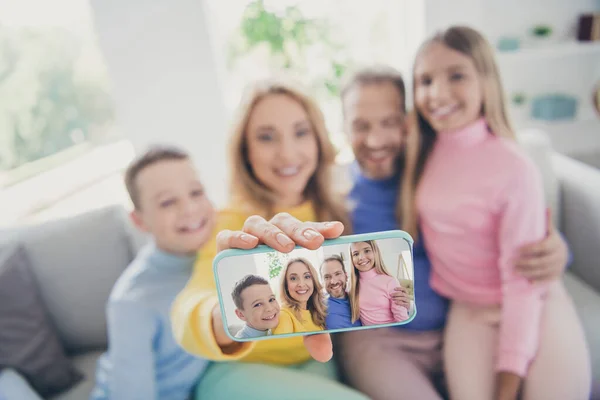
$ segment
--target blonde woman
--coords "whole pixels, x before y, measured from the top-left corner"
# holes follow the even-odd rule
[[[590,361],[582,328],[572,302],[561,281],[534,284],[517,272],[516,263],[520,247],[543,239],[547,230],[542,180],[535,166],[518,146],[507,117],[502,85],[491,47],[479,33],[467,27],[452,27],[424,43],[417,55],[414,67],[414,94],[417,120],[407,139],[406,162],[402,191],[404,228],[416,237],[420,227],[432,265],[431,286],[436,292],[452,300],[444,341],[444,357],[449,391],[452,399],[588,399],[590,391]]]
[[[282,305],[279,323],[272,333],[277,334],[283,334],[299,332],[315,332],[325,329],[326,305],[322,286],[317,276],[317,272],[310,262],[303,258],[296,258],[288,261],[282,273],[280,283],[281,287],[280,294]]]
[[[353,323],[360,318],[362,325],[378,325],[404,321],[408,319],[408,310],[405,306],[397,304],[392,297],[395,288],[400,287],[399,281],[388,272],[376,241],[369,241],[352,243],[349,247],[350,258],[352,262],[350,299]]]
[[[202,398],[288,399],[305,398],[304,394],[289,390],[299,381],[322,392],[326,398],[340,397],[353,399],[364,398],[361,394],[338,383],[332,362],[320,364],[311,359],[311,355],[317,360],[327,362],[333,354],[329,335],[318,335],[241,343],[232,341],[225,332],[219,307],[212,266],[218,243],[221,249],[225,245],[218,241],[217,234],[224,235],[251,225],[259,228],[275,215],[292,216],[305,221],[341,221],[325,226],[316,225],[294,232],[317,247],[323,240],[323,234],[336,236],[350,226],[341,198],[331,191],[330,169],[334,164],[335,150],[328,137],[322,114],[313,100],[293,85],[276,81],[265,81],[254,84],[243,99],[230,141],[229,155],[231,176],[231,200],[228,208],[220,211],[214,239],[200,251],[193,275],[186,287],[177,297],[172,307],[172,322],[176,340],[187,352],[215,361],[208,369],[198,385],[197,395]],[[271,234],[262,240],[273,239],[280,251],[292,251],[295,242],[280,231]],[[257,245],[257,237],[246,234],[238,237],[237,247],[252,248]]]

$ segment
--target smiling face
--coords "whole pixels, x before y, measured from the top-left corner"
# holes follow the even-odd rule
[[[481,115],[483,100],[483,85],[473,60],[461,52],[454,50],[439,42],[435,41],[428,45],[418,57],[415,66],[415,103],[418,111],[435,131],[439,132],[459,130],[475,122]]]
[[[291,263],[287,269],[286,276],[285,275],[287,290],[290,297],[299,303],[302,309],[307,309],[307,303],[314,291],[314,284],[312,275],[308,266],[300,261]]]
[[[276,194],[278,207],[287,207],[296,206],[304,200],[304,193],[310,179],[314,174],[318,165],[319,150],[316,135],[306,112],[300,103],[290,96],[282,94],[269,94],[259,101],[252,110],[247,127],[247,142],[248,160],[255,177],[264,185]]]
[[[374,268],[375,264],[375,260],[374,253],[372,247],[368,243],[364,242],[357,242],[351,244],[351,253],[353,265],[361,272],[366,272]]]
[[[251,327],[255,329],[264,331],[269,329],[273,329],[278,325],[279,321],[280,307],[272,290],[268,284],[254,284],[244,289],[240,295],[242,300],[243,308],[235,311],[237,316]]]
[[[355,85],[344,97],[344,109],[345,129],[349,136],[355,157],[364,175],[372,179],[385,179],[394,175],[397,171],[399,155],[402,149],[403,137],[403,100],[397,87],[392,82],[381,82],[383,83],[359,84]]]
[[[321,272],[326,290],[330,296],[337,298],[344,298],[346,295],[347,282],[348,278],[342,264],[336,260],[331,260],[325,262],[321,268]]]
[[[191,161],[185,160],[168,160],[160,161],[146,167],[139,172],[135,182],[139,195],[139,206],[132,214],[132,219],[139,228],[152,234],[157,245],[162,250],[177,254],[191,254],[199,250],[209,239],[215,223],[216,216],[212,204],[205,194]]]

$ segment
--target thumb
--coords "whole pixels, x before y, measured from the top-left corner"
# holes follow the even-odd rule
[[[549,208],[547,208],[546,211],[546,219],[547,233],[550,234],[554,232],[554,225],[552,217],[552,210]]]
[[[333,347],[330,335],[328,334],[314,334],[314,335],[303,336],[304,344],[306,348],[310,354],[315,360],[323,363],[328,361],[332,358],[333,354]]]

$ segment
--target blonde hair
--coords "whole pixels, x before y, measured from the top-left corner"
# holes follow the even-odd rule
[[[352,265],[351,272],[351,282],[350,299],[352,318],[353,323],[358,320],[360,315],[359,298],[359,290],[360,286],[359,277],[359,272],[354,263],[352,253],[352,245],[359,243],[367,243],[371,248],[374,255],[374,267],[378,275],[381,274],[392,276],[387,269],[383,260],[380,250],[375,240],[367,240],[369,241],[351,243],[349,247],[349,254]]]
[[[491,132],[499,136],[515,139],[506,109],[506,102],[499,72],[492,47],[481,34],[472,28],[461,26],[455,26],[438,33],[424,43],[418,51],[413,69],[413,95],[415,90],[414,71],[418,62],[420,54],[433,43],[440,43],[471,58],[482,82],[483,90],[483,100],[481,112],[485,119]],[[428,157],[435,143],[437,133],[415,107],[416,125],[416,130],[407,133],[405,164],[401,187],[402,198],[399,203],[397,212],[402,216],[402,229],[411,234],[415,240],[418,236],[418,218],[416,206],[416,190]]]
[[[287,282],[287,271],[292,264],[298,262],[304,264],[309,270],[313,283],[313,292],[307,302],[307,308],[310,312],[314,324],[324,329],[327,309],[323,292],[323,288],[318,278],[317,272],[310,262],[303,258],[295,258],[288,261],[283,271],[282,279],[280,279],[280,293],[283,304],[292,309],[297,318],[302,322],[300,304],[297,300],[293,299],[289,292]]]
[[[341,193],[334,193],[331,174],[334,166],[336,151],[329,137],[323,115],[315,101],[295,85],[273,79],[257,82],[248,89],[239,108],[237,119],[233,126],[229,144],[229,157],[231,165],[230,193],[233,201],[237,204],[249,203],[249,212],[258,213],[266,218],[271,218],[275,212],[275,193],[255,178],[249,161],[247,147],[247,127],[252,113],[256,105],[269,95],[285,95],[298,102],[305,111],[316,137],[318,145],[318,163],[314,174],[309,181],[305,190],[305,198],[311,201],[319,221],[335,220],[344,223],[346,235],[352,230],[347,210]]]

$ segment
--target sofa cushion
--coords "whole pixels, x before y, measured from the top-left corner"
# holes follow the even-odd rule
[[[47,315],[38,293],[37,287],[26,255],[22,247],[16,245],[5,245],[0,248],[0,368],[11,368],[21,373],[42,396],[52,395],[66,390],[81,380],[82,376],[74,367],[66,355],[59,339]]]
[[[592,365],[592,379],[600,384],[600,293],[594,290],[594,289],[571,272],[567,272],[564,279],[565,285],[575,304],[579,316],[583,325],[590,352]],[[600,391],[597,395],[600,399]]]
[[[600,235],[600,183],[600,171],[592,167],[560,154],[553,154],[553,160],[557,174],[561,184],[562,219],[563,223],[562,230],[565,234],[573,255],[573,263],[569,268],[583,281],[600,292],[600,271],[597,253]]]
[[[92,391],[95,385],[95,377],[97,361],[103,352],[101,351],[92,351],[72,357],[72,361],[80,372],[81,371],[85,375],[85,379],[78,383],[77,385],[67,392],[62,393],[50,399],[51,400],[72,400],[89,399]]]
[[[34,390],[24,377],[13,369],[10,368],[6,369],[0,370],[0,400],[42,400],[38,393]]]
[[[124,208],[115,206],[97,210],[71,218],[49,222],[24,229],[19,233],[19,240],[24,244],[39,286],[41,296],[67,350],[72,353],[84,351],[88,349],[105,348],[107,340],[106,336],[105,305],[113,285],[124,269],[133,258],[130,236],[126,229],[127,217]]]

